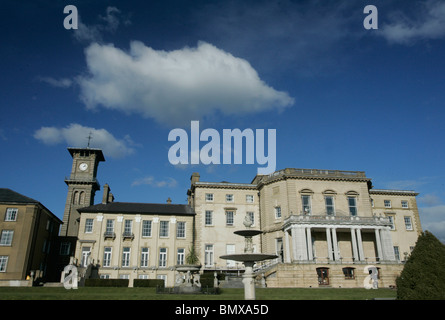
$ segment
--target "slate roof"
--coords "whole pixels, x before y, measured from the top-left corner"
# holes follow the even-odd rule
[[[39,203],[39,201],[33,199],[7,188],[0,188],[0,202],[21,203]]]
[[[111,202],[106,204],[98,204],[83,208],[77,210],[81,213],[124,213],[147,214],[172,215],[196,215],[190,205],[174,204],[141,203],[119,202]]]
[[[4,203],[25,204],[34,204],[39,206],[48,212],[48,214],[55,218],[60,224],[64,223],[62,221],[41,203],[38,201],[29,197],[23,195],[19,193],[8,188],[0,188],[0,203]]]

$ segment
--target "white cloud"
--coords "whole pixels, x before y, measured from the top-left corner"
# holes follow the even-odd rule
[[[132,23],[126,18],[121,16],[121,11],[115,7],[107,7],[105,16],[99,15],[99,20],[103,23],[99,23],[88,25],[82,22],[80,14],[79,13],[78,20],[78,29],[73,30],[73,35],[76,40],[80,42],[84,42],[88,43],[95,42],[101,42],[103,37],[103,33],[114,33],[120,25],[122,20],[126,24]]]
[[[439,240],[445,243],[445,220],[443,220],[445,216],[445,204],[438,204],[436,205],[427,207],[423,207],[419,208],[419,213],[421,218],[422,228],[424,230],[428,230],[434,234]],[[437,199],[432,198],[433,201],[431,202],[429,196],[426,202],[435,203],[437,203]]]
[[[55,79],[51,77],[38,77],[38,80],[42,82],[44,82],[52,86],[57,87],[64,88],[68,88],[73,84],[73,80],[72,80],[68,78]]]
[[[442,200],[437,195],[433,194],[426,194],[418,198],[419,203],[421,203],[427,206],[436,206],[440,204],[441,204]],[[445,211],[444,212],[445,214]]]
[[[111,45],[92,44],[85,50],[89,75],[76,78],[81,90],[81,98],[89,110],[100,107],[122,111],[126,113],[136,113],[148,118],[152,118],[161,123],[177,125],[200,119],[204,116],[219,112],[226,115],[254,113],[269,110],[280,110],[294,104],[294,99],[285,92],[277,91],[263,82],[248,61],[234,56],[205,42],[200,42],[196,48],[185,48],[168,52],[155,50],[138,41],[132,41],[128,53]]]
[[[426,224],[422,225],[423,229],[426,230],[430,231],[432,233],[443,243],[445,243],[445,221],[435,221],[437,222],[424,223]]]
[[[91,134],[92,138],[90,144],[90,148],[98,148],[102,149],[105,155],[116,158],[122,157],[134,153],[134,143],[127,134],[123,139],[117,139],[105,129],[97,129],[83,126],[79,124],[73,123],[65,128],[47,127],[42,127],[34,133],[34,138],[48,145],[52,145],[65,142],[72,147],[86,147],[88,142],[87,137]]]
[[[172,188],[177,186],[177,181],[173,178],[170,177],[165,180],[158,181],[152,176],[147,176],[136,180],[132,182],[131,186],[148,185],[150,185],[156,187],[167,187]]]
[[[402,44],[411,44],[419,40],[427,39],[438,39],[445,38],[445,1],[430,0],[423,3],[421,8],[416,14],[417,19],[415,20],[409,18],[405,15],[400,13],[391,17],[395,21],[382,27],[381,35],[386,38],[388,42]]]

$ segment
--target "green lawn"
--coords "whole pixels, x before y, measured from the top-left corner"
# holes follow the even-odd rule
[[[76,290],[68,290],[64,288],[35,287],[27,288],[12,288],[0,287],[0,300],[244,300],[244,289],[222,289],[220,295],[194,295],[156,294],[155,288],[114,288],[92,287],[81,287]],[[396,290],[387,289],[369,290],[364,289],[314,288],[256,288],[256,300],[363,300],[377,298],[396,298]]]

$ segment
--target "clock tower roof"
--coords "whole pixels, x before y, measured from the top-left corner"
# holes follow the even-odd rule
[[[91,148],[81,148],[69,147],[67,148],[72,157],[73,157],[74,153],[77,152],[86,151],[92,153],[96,153],[97,155],[97,160],[100,161],[105,161],[105,159],[103,153],[101,149]]]

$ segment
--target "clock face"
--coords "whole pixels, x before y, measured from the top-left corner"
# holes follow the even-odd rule
[[[82,163],[79,165],[79,169],[82,171],[86,171],[88,168],[88,164],[86,163]]]

